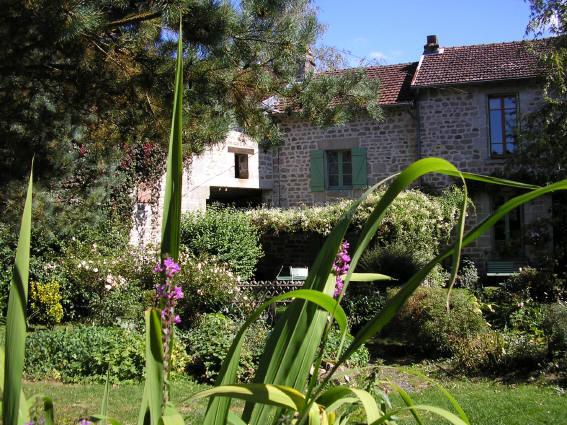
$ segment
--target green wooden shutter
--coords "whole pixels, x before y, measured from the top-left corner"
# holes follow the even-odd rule
[[[311,191],[316,192],[321,192],[325,190],[325,186],[324,150],[314,150],[310,152],[310,187]]]
[[[353,178],[352,183],[354,189],[366,188],[368,184],[367,173],[367,148],[352,148],[352,156]]]

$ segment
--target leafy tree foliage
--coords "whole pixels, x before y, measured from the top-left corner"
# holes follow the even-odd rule
[[[542,50],[540,57],[545,71],[545,82],[544,89],[545,105],[541,110],[528,117],[527,126],[523,131],[523,136],[520,140],[519,156],[509,165],[512,170],[521,172],[532,180],[544,183],[567,177],[567,160],[567,0],[529,0],[531,11],[531,18],[526,31],[537,38],[549,32],[554,37],[546,39],[547,48]]]
[[[541,59],[545,72],[545,80],[544,91],[545,103],[542,109],[528,117],[520,142],[518,155],[510,161],[509,168],[513,173],[518,174],[524,179],[544,184],[567,177],[567,0],[529,0],[531,15],[526,32],[536,37],[549,33],[554,37],[546,39],[547,47],[541,55]],[[567,200],[565,194],[553,194],[554,237],[556,249],[555,258],[560,270],[567,273]]]
[[[293,109],[321,125],[342,123],[362,111],[378,117],[377,82],[371,82],[361,73],[352,72],[318,79],[307,73],[302,84],[297,83],[298,69],[321,30],[310,0],[171,0],[167,1],[97,0],[90,1],[46,0],[5,0],[0,18],[0,154],[0,208],[9,212],[31,158],[35,153],[40,185],[45,192],[43,205],[46,217],[64,214],[67,226],[96,225],[111,213],[122,218],[130,212],[130,191],[135,181],[155,178],[162,173],[163,143],[168,138],[175,47],[180,19],[183,25],[186,92],[184,140],[187,151],[196,152],[223,139],[228,129],[239,128],[259,141],[276,145],[281,139],[278,124],[265,101],[270,98],[286,98]]]

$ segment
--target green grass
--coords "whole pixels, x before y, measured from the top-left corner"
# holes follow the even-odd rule
[[[454,395],[466,412],[474,425],[567,425],[567,396],[554,387],[529,384],[507,385],[486,380],[471,381],[463,380],[444,380],[440,382]],[[98,412],[104,386],[100,384],[64,384],[48,382],[28,382],[23,386],[27,395],[39,393],[50,394],[54,398],[57,425],[67,425],[76,424],[78,418]],[[142,393],[142,384],[115,385],[110,394],[109,411],[113,417],[122,421],[124,425],[135,424]],[[180,381],[173,384],[173,401],[185,417],[188,424],[199,424],[205,407],[205,402],[189,403],[185,401],[188,396],[205,387],[189,381]],[[408,380],[415,389],[409,393],[417,404],[428,404],[445,407],[450,410],[450,405],[443,396],[435,389],[412,378]],[[416,423],[405,415],[400,418],[399,424],[403,425]],[[428,424],[442,424],[442,420],[425,415]],[[401,400],[396,396],[391,396],[394,406],[402,406]]]
[[[51,396],[54,402],[56,424],[61,425],[77,425],[78,419],[100,412],[100,403],[104,390],[104,384],[63,384],[55,382],[24,382],[24,391],[27,397],[39,393]],[[109,400],[109,415],[127,425],[132,425],[136,424],[139,407],[142,398],[143,384],[112,385]],[[206,401],[202,401],[189,403],[185,401],[190,395],[205,387],[190,381],[177,381],[173,383],[172,396],[174,403],[185,417],[188,424],[200,424],[206,405]]]
[[[567,395],[557,388],[532,384],[507,385],[486,380],[478,381],[470,381],[461,380],[439,382],[454,396],[465,411],[474,425],[567,425]],[[426,404],[438,406],[451,410],[451,406],[441,393],[434,388],[429,387],[410,394],[416,404]],[[397,406],[403,406],[400,397],[392,396],[392,402]],[[416,423],[404,415],[404,419],[399,421],[400,425]],[[431,416],[423,415],[429,418],[428,423],[445,423],[438,419],[433,421]]]

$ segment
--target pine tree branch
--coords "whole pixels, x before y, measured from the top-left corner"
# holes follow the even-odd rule
[[[162,16],[162,11],[153,11],[151,12],[145,12],[138,14],[129,16],[122,19],[116,20],[111,22],[107,24],[107,28],[115,28],[121,26],[144,21],[155,19]]]

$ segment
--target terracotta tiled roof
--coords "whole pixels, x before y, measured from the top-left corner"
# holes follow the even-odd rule
[[[393,65],[377,66],[362,68],[370,78],[378,78],[381,82],[379,94],[379,103],[384,106],[389,105],[404,104],[412,101],[413,97],[411,89],[411,82],[415,72],[418,62],[399,64]],[[273,113],[280,113],[284,112],[287,106],[286,102],[281,99],[271,98],[264,102]],[[341,70],[325,72],[320,74],[333,75],[339,75],[352,69]]]
[[[414,75],[417,66],[417,62],[400,64],[391,65],[377,66],[362,68],[370,79],[380,79],[380,84],[379,103],[382,105],[389,105],[410,102],[414,99],[411,90],[411,81]],[[338,70],[340,71],[328,72],[325,74],[339,74],[349,70]]]
[[[536,78],[542,75],[542,69],[539,63],[537,56],[534,52],[546,47],[548,39],[534,42],[526,41],[520,41],[444,48],[441,53],[424,55],[422,59],[412,85],[414,87],[440,86],[472,83],[477,82]]]

